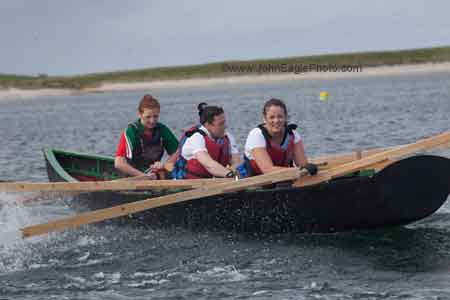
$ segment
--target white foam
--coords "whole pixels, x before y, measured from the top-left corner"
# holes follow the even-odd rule
[[[74,276],[66,274],[63,276],[72,281],[72,283],[81,284],[83,284],[87,282],[88,281],[84,278],[80,276]]]
[[[259,290],[261,291],[257,291],[251,294],[254,296],[265,294],[271,292],[267,290]]]
[[[84,246],[95,245],[99,243],[99,238],[101,242],[105,241],[104,237],[98,237],[94,239],[93,237],[85,235],[82,236],[81,235],[76,243],[76,245],[81,247]]]
[[[92,275],[92,279],[99,281],[105,281],[111,284],[116,284],[120,283],[121,277],[121,273],[117,272],[116,273],[106,274],[103,272],[99,272]]]
[[[55,216],[63,216],[67,214],[67,207],[60,205],[56,205],[52,206],[46,205],[41,200],[51,201],[51,199],[39,199],[39,203],[34,205],[29,204],[25,205],[23,203],[30,199],[30,195],[26,196],[20,193],[0,193],[0,239],[3,244],[22,242],[39,242],[44,240],[48,240],[48,235],[37,236],[23,240],[22,237],[21,228],[34,224],[46,222],[51,218],[55,218]]]
[[[113,273],[110,275],[110,279],[111,283],[119,283],[121,278],[121,274],[119,273]]]
[[[61,209],[60,207],[33,205],[23,205],[24,200],[28,196],[21,193],[0,193],[0,272],[16,271],[31,267],[36,268],[44,267],[47,265],[40,262],[41,256],[39,251],[37,251],[35,245],[45,243],[53,239],[53,235],[45,235],[29,238],[25,240],[22,237],[21,228],[34,224],[46,222],[50,212],[52,212],[53,208]]]
[[[85,253],[86,254],[78,258],[78,261],[84,261],[90,256],[90,252],[89,251]]]
[[[4,193],[0,193],[0,239],[4,245],[16,242],[21,240],[21,234],[20,229],[23,225],[28,223],[31,217],[28,211],[24,207],[19,204],[17,195],[13,194]]]
[[[144,280],[140,282],[135,282],[127,284],[127,286],[132,287],[144,287],[150,285],[159,285],[163,284],[167,282],[169,282],[170,281],[165,279],[157,280],[151,279],[153,280]]]
[[[105,260],[99,259],[93,259],[89,260],[84,264],[77,265],[80,266],[87,266],[99,264],[103,262]]]
[[[232,264],[228,266],[220,267],[215,267],[211,269],[202,272],[198,271],[195,273],[188,276],[189,279],[195,282],[199,282],[208,281],[212,280],[222,282],[236,282],[246,280],[247,276],[239,272]]]
[[[35,263],[28,266],[29,269],[38,269],[42,268],[47,267],[50,265],[48,264],[43,264]]]
[[[153,280],[144,280],[140,282],[136,282],[128,283],[127,285],[128,287],[139,288],[145,287],[151,285],[158,285],[154,283],[157,281]],[[154,291],[155,289],[151,288],[153,289],[148,289],[148,291]]]
[[[159,274],[161,274],[161,272],[152,272],[148,273],[144,272],[136,272],[130,277],[134,278],[147,277],[153,277]]]
[[[102,272],[98,272],[100,273],[95,273],[92,277],[96,279],[104,279],[105,277],[104,273]]]
[[[0,193],[0,240],[2,241],[0,245],[0,271],[13,271],[23,269],[25,264],[25,259],[31,255],[31,251],[24,240],[22,239],[20,229],[23,225],[28,223],[31,217],[28,211],[23,209],[17,202],[17,196],[13,194]]]

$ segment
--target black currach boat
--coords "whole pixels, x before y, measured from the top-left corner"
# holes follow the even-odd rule
[[[387,227],[405,225],[429,216],[443,205],[450,193],[450,159],[444,157],[428,155],[418,155],[403,159],[393,163],[378,171],[366,170],[351,174],[323,183],[305,187],[280,186],[251,189],[219,196],[203,198],[152,209],[133,215],[132,220],[154,226],[181,226],[194,230],[204,230],[265,233],[304,232],[318,232],[322,233]],[[44,149],[44,153],[49,180],[54,182],[61,181],[71,182],[82,181],[110,180],[119,178],[121,174],[114,168],[114,158],[53,149]],[[118,192],[107,191],[99,192],[81,193],[66,201],[76,211],[94,210],[163,195],[175,191],[128,191]],[[124,221],[130,218],[120,218]]]

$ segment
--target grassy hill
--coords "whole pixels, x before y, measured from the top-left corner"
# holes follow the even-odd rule
[[[224,70],[224,65],[240,66],[259,65],[279,65],[283,64],[292,65],[327,64],[336,65],[360,65],[364,68],[377,66],[428,63],[434,63],[450,61],[450,47],[437,47],[431,48],[389,51],[334,54],[281,58],[238,61],[228,61],[197,65],[151,68],[80,75],[74,76],[48,76],[44,74],[33,76],[6,74],[0,74],[0,88],[7,88],[12,87],[26,89],[57,88],[79,89],[96,87],[105,82],[134,82],[196,78],[207,78],[242,75],[249,75],[249,73],[236,71]]]

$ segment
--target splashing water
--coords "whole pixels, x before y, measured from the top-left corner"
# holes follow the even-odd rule
[[[30,214],[30,210],[24,208],[19,201],[20,197],[14,194],[0,193],[0,238],[1,242],[0,247],[0,271],[11,271],[21,269],[24,267],[24,258],[29,256],[31,249],[26,244],[28,243],[21,239],[21,235],[20,228],[27,224],[32,217]]]
[[[16,242],[21,239],[20,228],[24,225],[30,222],[29,219],[33,217],[30,214],[30,210],[26,209],[20,202],[21,197],[17,195],[13,194],[4,193],[0,193],[0,239],[2,242],[3,246]]]
[[[30,199],[30,196],[26,197],[22,194],[6,193],[0,193],[0,272],[17,271],[25,268],[39,260],[39,251],[35,251],[35,245],[48,242],[51,237],[45,236],[34,237],[26,240],[22,239],[21,228],[26,226],[47,221],[54,214],[53,210],[61,210],[62,206],[52,206],[51,211],[48,206],[41,206],[46,203],[41,202],[37,205],[24,205],[25,200]]]

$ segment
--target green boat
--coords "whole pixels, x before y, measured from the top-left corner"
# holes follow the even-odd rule
[[[264,233],[305,232],[331,232],[368,229],[405,225],[429,216],[443,205],[450,193],[450,159],[444,157],[428,155],[417,155],[397,161],[379,170],[366,170],[341,177],[327,182],[305,187],[277,186],[252,189],[219,196],[207,197],[148,210],[119,220],[143,223],[155,227],[181,226],[193,230],[202,230]],[[123,174],[114,168],[114,157],[103,156],[53,149],[43,149],[50,182],[102,181],[120,178]],[[78,212],[100,209],[167,194],[175,191],[107,191],[83,193],[66,200],[67,204]]]

